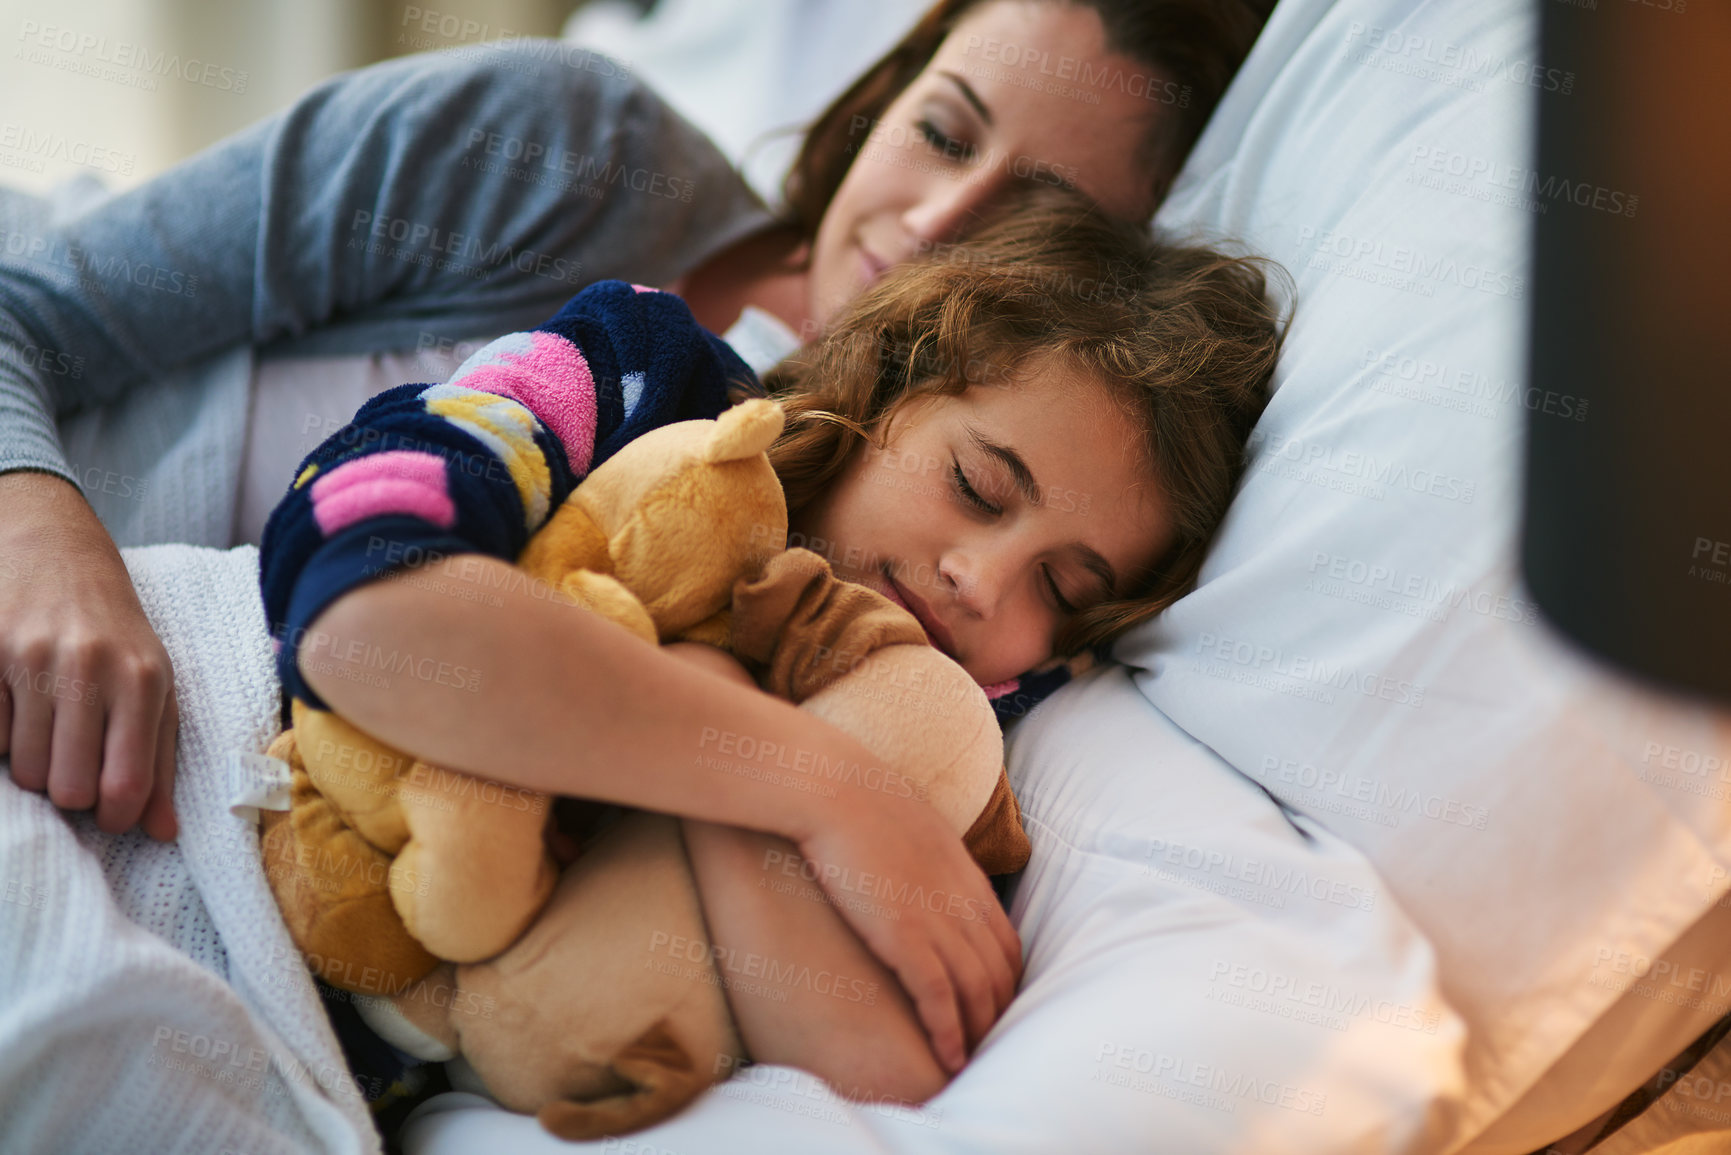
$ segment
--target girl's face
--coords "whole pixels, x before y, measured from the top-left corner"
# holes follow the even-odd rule
[[[802,546],[827,557],[838,577],[872,587],[912,610],[934,642],[983,686],[1008,680],[1050,659],[1059,629],[1074,611],[1128,592],[1138,577],[1161,558],[1174,536],[1165,494],[1157,479],[1141,464],[1139,438],[1100,382],[1051,359],[1028,362],[1003,385],[970,385],[962,395],[916,398],[893,417],[884,451],[863,444],[825,494],[790,518],[790,546]]]
[[[885,110],[879,123],[854,129],[861,148],[826,211],[813,244],[808,294],[812,317],[824,322],[887,269],[937,244],[957,242],[984,207],[1040,184],[1070,184],[1120,219],[1144,219],[1152,214],[1155,172],[1145,158],[1144,141],[1176,95],[1168,81],[1130,58],[1107,52],[1101,19],[1093,9],[1049,0],[991,0],[963,16],[922,72]]]

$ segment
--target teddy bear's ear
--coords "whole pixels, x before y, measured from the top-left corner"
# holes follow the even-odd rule
[[[702,451],[702,460],[712,463],[749,458],[767,451],[783,430],[786,414],[777,402],[762,398],[751,398],[722,412]]]

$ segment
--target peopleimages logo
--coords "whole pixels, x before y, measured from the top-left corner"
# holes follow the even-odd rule
[[[1247,444],[1247,450],[1261,460],[1260,469],[1265,472],[1275,470],[1284,461],[1300,468],[1295,479],[1306,480],[1318,470],[1360,483],[1354,489],[1381,501],[1384,487],[1471,504],[1477,491],[1475,481],[1433,469],[1410,467],[1405,463],[1354,450],[1345,450],[1310,439],[1271,433],[1259,429],[1252,432]]]
[[[1425,686],[1269,645],[1203,632],[1196,641],[1195,652],[1202,660],[1197,671],[1331,704],[1335,700],[1329,690],[1344,690],[1414,708],[1423,706]]]
[[[1358,62],[1382,65],[1397,62],[1408,67],[1399,70],[1427,79],[1450,80],[1451,74],[1474,81],[1474,89],[1481,89],[1484,81],[1500,81],[1564,95],[1573,94],[1575,72],[1547,67],[1536,61],[1483,52],[1472,46],[1354,21],[1349,25],[1348,43],[1366,46]]]
[[[13,55],[37,63],[107,79],[124,79],[101,69],[106,66],[143,74],[136,86],[154,91],[154,78],[171,76],[206,87],[242,94],[247,90],[250,73],[162,51],[152,52],[148,47],[123,40],[111,40],[108,36],[23,19],[17,39],[22,43]],[[47,55],[49,51],[63,54],[59,60]]]
[[[1380,283],[1385,276],[1392,288],[1426,288],[1422,295],[1434,295],[1434,283],[1444,283],[1518,300],[1524,297],[1525,277],[1457,259],[1453,255],[1427,252],[1407,245],[1391,245],[1378,238],[1350,234],[1337,230],[1320,230],[1308,225],[1300,227],[1296,241],[1300,250],[1312,250],[1311,267],[1319,267],[1335,273]]]

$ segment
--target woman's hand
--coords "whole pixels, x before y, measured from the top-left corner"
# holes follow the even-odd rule
[[[95,808],[98,826],[116,834],[140,823],[152,837],[168,841],[177,833],[172,797],[178,717],[171,662],[145,616],[119,552],[83,496],[68,481],[47,473],[16,472],[0,475],[0,631],[0,755],[10,754],[12,780],[21,788],[46,793],[57,806],[74,810]]]
[[[893,971],[913,1002],[940,1061],[953,1073],[962,1067],[972,1046],[987,1032],[1014,996],[1021,972],[1021,945],[987,880],[958,837],[929,804],[874,793],[861,787],[813,803],[830,811],[815,829],[795,840],[805,860],[803,876],[823,888],[838,911],[871,950]]]

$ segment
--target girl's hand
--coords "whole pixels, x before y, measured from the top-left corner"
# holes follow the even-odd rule
[[[74,810],[95,808],[98,826],[113,834],[141,822],[149,835],[167,841],[177,834],[172,798],[178,716],[170,659],[147,621],[118,550],[82,495],[66,480],[44,473],[17,472],[0,475],[0,578],[0,755],[10,755],[12,780],[21,788],[46,793],[57,806]]]
[[[939,1059],[952,1073],[963,1067],[970,1049],[990,1028],[1013,997],[1022,969],[1020,941],[982,871],[971,859],[958,836],[927,803],[858,791],[815,803],[833,811],[833,820],[795,841],[806,861],[805,877],[823,887],[835,907],[877,957],[894,972],[914,1004]]]
[[[937,1056],[952,1074],[965,1063],[968,1046],[983,1037],[1013,997],[1021,973],[1021,945],[988,882],[948,824],[925,802],[884,799],[893,805],[873,807],[870,798],[834,809],[877,822],[835,824],[799,843],[806,862],[780,864],[823,886],[833,905],[876,956],[895,973],[917,1010]],[[751,686],[751,675],[728,653],[700,643],[675,642],[662,648],[676,657]]]

